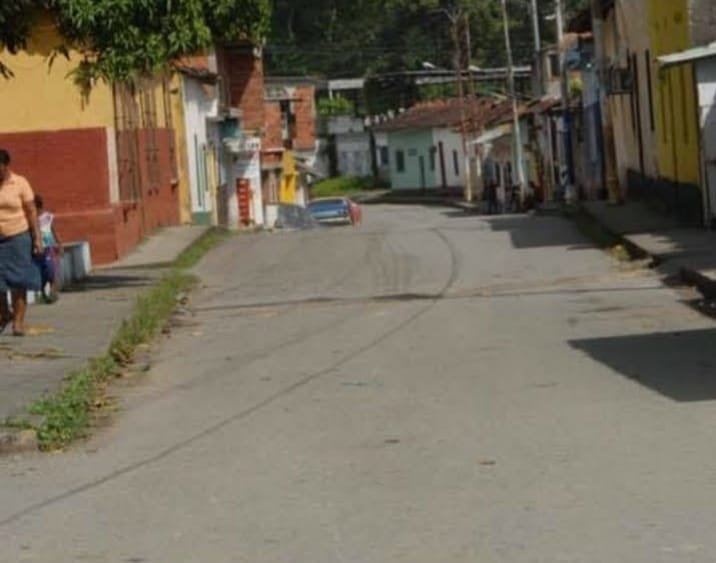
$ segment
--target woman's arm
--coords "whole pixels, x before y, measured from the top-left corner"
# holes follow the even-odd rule
[[[63,254],[64,249],[61,241],[55,228],[53,222],[52,231],[53,237],[59,253]]]
[[[37,211],[34,201],[24,201],[23,204],[24,209],[32,236],[33,240],[33,253],[40,254],[43,250],[42,238],[39,227]]]

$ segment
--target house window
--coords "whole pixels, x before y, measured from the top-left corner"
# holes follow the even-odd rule
[[[405,172],[405,153],[401,150],[397,150],[395,154],[396,164],[396,168],[397,172],[401,173]]]
[[[437,150],[436,147],[431,147],[429,153],[429,167],[430,171],[435,171],[436,165],[436,154]]]
[[[385,147],[380,147],[380,159],[381,165],[386,166],[389,164],[389,152],[388,147],[383,146]]]
[[[460,170],[459,155],[457,150],[453,150],[453,159],[454,169],[455,175],[459,176],[460,174]]]

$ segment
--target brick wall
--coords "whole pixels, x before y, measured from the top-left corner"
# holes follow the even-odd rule
[[[249,49],[235,49],[225,52],[225,62],[224,67],[228,75],[231,105],[240,108],[243,113],[242,123],[244,131],[251,133],[264,130],[265,125],[264,82],[263,59],[255,57]]]
[[[106,128],[0,134],[0,146],[10,151],[13,159],[12,167],[17,173],[27,177],[36,192],[42,195],[48,208],[56,214],[58,232],[64,241],[85,240],[90,243],[94,264],[103,264],[112,262],[128,252],[147,234],[158,227],[179,224],[179,205],[177,189],[172,183],[172,169],[170,161],[170,131],[161,129],[156,132],[158,150],[158,181],[152,185],[146,160],[147,132],[139,132],[139,147],[142,197],[136,202],[110,203],[109,174]]]
[[[315,86],[306,85],[297,87],[295,93],[297,100],[294,104],[294,108],[296,119],[296,137],[294,141],[294,148],[297,150],[314,150],[316,142],[316,129]]]
[[[266,122],[265,129],[266,133],[263,139],[263,149],[270,149],[283,148],[281,113],[280,103],[271,101],[265,103],[265,116]]]
[[[109,203],[109,179],[106,132],[104,128],[44,131],[26,133],[0,133],[0,146],[10,151],[13,162],[12,167],[16,172],[29,180],[35,192],[42,195],[48,207],[58,214],[80,209],[106,207]]]

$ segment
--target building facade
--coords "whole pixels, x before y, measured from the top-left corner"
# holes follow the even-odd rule
[[[37,22],[27,49],[15,55],[3,54],[1,60],[16,72],[12,79],[0,81],[0,145],[12,153],[14,170],[27,177],[57,217],[57,227],[65,241],[84,240],[90,243],[94,263],[103,264],[118,260],[157,227],[179,224],[178,168],[170,76],[163,76],[141,81],[134,87],[97,83],[88,97],[84,97],[68,75],[80,57],[71,52],[69,61],[59,56],[48,69],[47,58],[59,41],[58,33],[49,18]],[[28,103],[28,93],[32,93],[32,103]]]

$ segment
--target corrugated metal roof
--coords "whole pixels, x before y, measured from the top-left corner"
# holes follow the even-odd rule
[[[710,58],[716,56],[716,42],[707,46],[697,47],[684,51],[658,57],[657,59],[662,67],[666,67],[680,65],[690,63],[698,60]]]

